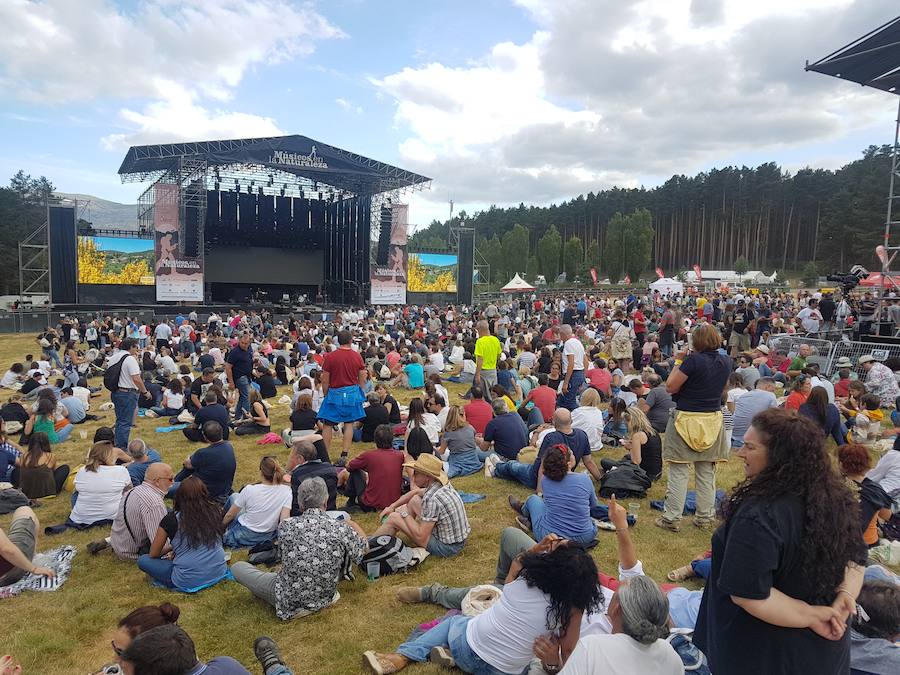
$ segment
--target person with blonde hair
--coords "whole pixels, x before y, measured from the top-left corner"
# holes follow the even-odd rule
[[[462,406],[454,405],[449,408],[446,422],[441,437],[438,453],[447,464],[446,469],[449,478],[475,473],[483,469],[484,458],[491,453],[478,450],[475,440],[475,430],[467,421]]]
[[[596,389],[588,387],[581,395],[579,407],[572,411],[572,427],[581,429],[587,434],[592,453],[598,451],[603,447],[601,435],[605,423],[603,412],[600,407],[601,403],[601,395]]]
[[[111,524],[116,517],[122,493],[132,487],[131,477],[125,466],[115,464],[115,450],[111,441],[95,442],[89,451],[86,464],[75,474],[75,487],[77,498],[74,503],[68,521],[78,526],[90,526],[102,524]]]
[[[225,546],[233,548],[250,547],[272,540],[276,534],[279,523],[290,516],[292,497],[290,486],[283,483],[284,471],[274,456],[266,456],[261,459],[259,466],[261,482],[245,486],[239,493],[232,493],[225,505],[223,523],[226,529],[223,540]]]
[[[662,442],[660,437],[653,427],[645,413],[635,406],[626,408],[624,415],[627,431],[625,438],[619,442],[628,452],[623,461],[628,460],[642,468],[653,481],[657,480],[662,474]],[[613,459],[603,458],[600,465],[606,471],[612,468],[616,463]]]
[[[249,416],[240,421],[235,428],[234,433],[239,436],[246,435],[265,434],[269,433],[271,423],[269,417],[269,409],[258,390],[252,387],[250,387],[248,396],[249,398],[250,412]]]

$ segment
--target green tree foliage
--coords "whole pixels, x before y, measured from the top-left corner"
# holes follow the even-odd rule
[[[650,266],[654,235],[651,213],[643,208],[625,216],[617,212],[609,222],[604,256],[605,266],[604,271],[608,273],[611,281],[622,280],[626,274],[636,283],[642,272]]]
[[[529,256],[526,269],[525,277],[528,282],[533,283],[536,277],[539,273],[539,269],[538,262],[536,256]]]
[[[572,281],[583,269],[584,252],[581,241],[578,237],[573,236],[566,242],[563,256],[564,268],[568,281]]]
[[[750,264],[748,260],[743,256],[739,256],[734,263],[734,271],[741,277],[747,273],[750,268]]]
[[[0,294],[17,294],[19,290],[18,267],[18,243],[33,233],[46,219],[46,202],[55,189],[51,182],[44,176],[34,179],[20,170],[10,181],[9,187],[0,189]]]
[[[504,234],[502,241],[502,252],[503,256],[502,261],[505,266],[504,272],[506,277],[511,277],[516,273],[524,273],[527,266],[529,251],[529,231],[523,226],[517,223],[513,228]]]
[[[801,271],[801,277],[805,286],[814,286],[819,276],[819,270],[818,265],[814,262],[810,261],[804,265]]]
[[[551,225],[543,235],[538,243],[538,247],[537,254],[540,273],[544,275],[547,283],[553,283],[559,274],[559,270],[560,252],[562,244],[562,239],[555,225]]]
[[[585,252],[584,266],[586,271],[592,267],[597,268],[599,274],[599,270],[601,262],[600,246],[598,241],[595,240],[590,243]]]

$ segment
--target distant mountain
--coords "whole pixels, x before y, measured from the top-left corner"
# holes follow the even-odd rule
[[[133,204],[124,204],[106,200],[95,196],[83,194],[56,192],[58,196],[78,200],[78,217],[91,222],[95,227],[100,227],[128,229],[137,227],[137,206]]]

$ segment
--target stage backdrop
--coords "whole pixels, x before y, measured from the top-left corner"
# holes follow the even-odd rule
[[[406,305],[407,275],[407,243],[408,205],[394,204],[391,208],[392,212],[391,235],[387,265],[373,265],[371,272],[371,304]]]
[[[179,251],[179,186],[170,184],[157,184],[155,188],[154,219],[156,265],[155,272],[157,301],[184,301],[203,302],[203,273],[202,258],[184,256]]]

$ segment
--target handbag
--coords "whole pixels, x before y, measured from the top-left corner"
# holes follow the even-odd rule
[[[44,337],[41,337],[39,341],[40,346],[45,349],[51,347],[51,343]]]
[[[75,479],[76,475],[80,470],[84,468],[84,464],[76,466],[74,470],[70,472],[64,483],[63,487],[66,491],[71,492],[75,492]]]

